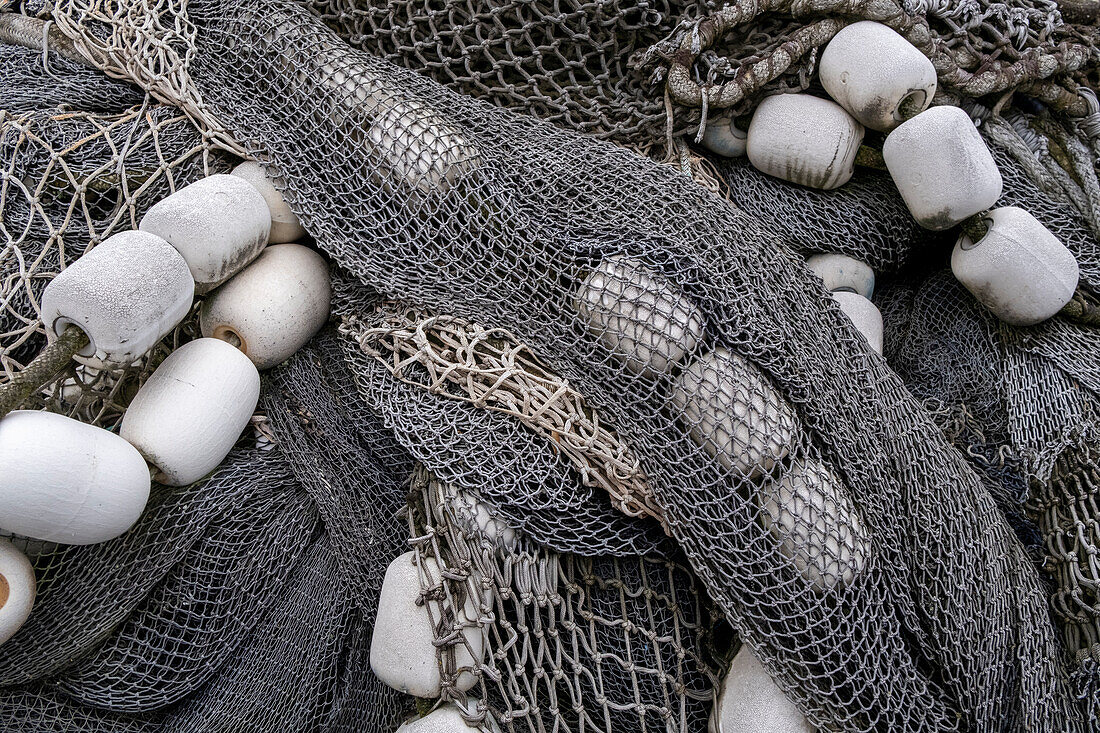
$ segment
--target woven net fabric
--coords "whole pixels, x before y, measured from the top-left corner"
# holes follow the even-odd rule
[[[432,557],[441,567],[435,583],[422,583],[422,594],[444,598],[443,609],[462,609],[465,597],[477,599],[479,613],[475,619],[456,614],[433,620],[440,630],[437,637],[465,639],[464,630],[484,625],[490,670],[472,691],[452,693],[468,709],[470,722],[534,731],[558,726],[566,730],[704,730],[721,670],[731,651],[728,631],[683,558],[584,556],[548,551],[522,537],[507,545],[472,523],[459,489],[421,470],[413,474],[412,486],[419,510],[409,513],[410,533],[418,562]],[[455,679],[469,668],[443,661],[444,675]],[[453,651],[444,647],[440,653],[442,661]]]
[[[1091,730],[1100,704],[1096,659],[1087,652],[1096,604],[1067,607],[1095,577],[1071,541],[1065,512],[1091,512],[1096,348],[1088,331],[1058,320],[1030,335],[998,326],[933,264],[940,241],[925,241],[873,173],[860,178],[843,207],[797,191],[729,163],[747,193],[737,209],[681,173],[598,137],[645,149],[668,130],[664,100],[635,91],[635,73],[603,61],[676,32],[679,7],[649,15],[618,9],[600,26],[601,3],[529,23],[520,4],[486,16],[446,4],[460,33],[414,42],[444,21],[433,4],[408,23],[381,6],[301,4],[280,0],[192,0],[183,4],[60,3],[53,16],[99,66],[148,90],[136,107],[68,113],[42,109],[1,116],[5,237],[0,357],[10,373],[42,345],[35,303],[50,275],[111,232],[133,227],[146,207],[189,180],[231,168],[241,151],[261,159],[317,245],[335,263],[336,325],[265,379],[260,413],[233,455],[208,481],[182,490],[162,487],[136,530],[98,548],[47,548],[35,557],[40,605],[0,658],[0,722],[19,730],[393,730],[414,703],[383,685],[369,670],[369,641],[386,564],[409,548],[447,571],[421,591],[443,608],[435,638],[445,679],[474,674],[474,690],[443,689],[488,731],[702,731],[735,643],[724,638],[728,624],[815,727],[830,730]],[[877,297],[889,322],[886,359],[876,356],[801,261],[823,247],[828,236],[887,271],[926,263],[931,270],[887,281]],[[191,320],[127,378],[73,368],[33,403],[113,426],[133,389],[170,347],[195,334]],[[998,153],[1011,196],[1044,196],[1035,212],[1058,229],[1093,279],[1087,187],[1035,186],[1040,159],[1012,158],[1015,144]],[[562,66],[506,68],[517,42],[543,46],[532,26],[551,37]],[[512,550],[486,535],[464,510],[471,494],[520,538]],[[477,625],[490,650],[478,668],[455,668],[462,629]],[[1049,586],[1036,567],[1037,530],[1057,538],[1058,577]],[[716,422],[706,405],[726,399],[766,437]],[[454,50],[500,21],[482,57]],[[662,323],[681,343],[630,322],[638,312]],[[807,66],[775,81],[801,86]],[[685,112],[673,125],[695,125],[703,113]],[[564,94],[539,107],[538,95],[558,87]],[[486,65],[456,72],[458,55]],[[468,597],[481,612],[460,622]],[[1050,38],[1026,35],[1023,51]],[[644,24],[632,39],[620,23]],[[761,34],[784,37],[762,19]]]
[[[135,228],[147,209],[169,193],[202,177],[231,169],[233,158],[214,146],[181,111],[140,95],[134,105],[126,105],[135,93],[125,85],[116,101],[123,105],[107,111],[64,110],[49,104],[34,110],[0,109],[0,157],[4,162],[4,174],[0,180],[0,285],[0,375],[7,379],[24,365],[47,343],[40,316],[40,297],[47,283],[64,267],[111,234]],[[197,331],[190,322],[136,365],[118,369],[76,364],[33,403],[98,424],[114,426],[142,377],[152,371],[173,347]],[[26,90],[24,67],[4,67],[0,82],[4,89]],[[78,77],[66,77],[76,86],[91,70],[77,65]],[[121,88],[99,74],[100,88]]]

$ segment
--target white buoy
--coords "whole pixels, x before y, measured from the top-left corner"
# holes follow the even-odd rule
[[[792,408],[775,390],[765,375],[750,362],[724,348],[719,348],[695,361],[684,370],[675,382],[670,401],[679,410],[692,438],[701,445],[724,466],[744,476],[754,476],[769,470],[788,453],[796,437],[797,420]]]
[[[150,485],[148,468],[138,451],[115,433],[56,414],[34,411],[15,411],[0,420],[0,526],[3,530],[37,540],[77,545],[84,545],[108,541],[126,532],[139,518],[148,500]]]
[[[301,225],[297,216],[286,203],[282,195],[267,175],[264,169],[258,162],[246,161],[233,168],[230,175],[236,176],[252,184],[263,197],[269,208],[271,223],[268,244],[277,244],[297,241],[306,236],[306,231]]]
[[[36,590],[36,580],[34,570],[29,560],[9,542],[0,539],[0,646],[10,639],[23,625],[32,611]]]
[[[838,291],[831,294],[858,331],[863,335],[872,349],[877,353],[882,354],[883,346],[884,326],[881,313],[871,301],[862,295],[852,292]]]
[[[800,575],[818,591],[849,585],[866,564],[870,550],[870,545],[857,510],[852,504],[840,481],[827,467],[812,459],[797,459],[780,478],[764,485],[761,490],[763,523],[780,542],[780,552],[793,562]]]
[[[345,65],[333,62],[322,64],[322,74],[328,84],[341,88],[346,104],[335,111],[336,122],[341,124],[349,106],[355,110],[353,124],[360,125],[365,121],[370,122],[365,141],[376,155],[375,163],[386,181],[400,183],[406,189],[421,195],[445,193],[460,178],[481,165],[480,152],[470,137],[455,123],[426,103],[414,98],[409,90],[396,88],[375,74],[348,75]]]
[[[238,349],[219,339],[203,338],[185,344],[167,357],[138,392],[123,418],[120,434],[159,470],[156,480],[169,485],[187,485],[205,476],[218,466],[229,452],[254,413],[260,391],[260,377],[253,363]]]
[[[717,702],[711,714],[710,725],[711,733],[814,733],[814,729],[798,709],[781,690],[748,647],[743,645],[732,662],[730,668],[721,685]]]
[[[871,267],[863,262],[848,256],[839,254],[818,254],[808,258],[806,263],[810,270],[822,279],[827,290],[831,292],[844,291],[856,293],[868,299],[872,296],[875,283],[875,274]]]
[[[141,220],[139,229],[161,237],[175,247],[187,262],[195,282],[195,292],[201,295],[224,282],[242,269],[257,256],[267,243],[271,224],[271,213],[262,195],[253,185],[238,177],[224,174],[215,174],[186,186],[153,205]]]
[[[637,260],[622,256],[613,256],[605,259],[587,277],[580,287],[573,305],[587,323],[589,331],[598,337],[604,345],[622,359],[624,366],[636,373],[654,374],[666,371],[699,343],[704,333],[704,314],[669,281]]]
[[[856,155],[864,134],[864,127],[835,102],[805,94],[780,94],[765,98],[757,107],[748,130],[747,155],[752,165],[762,172],[784,180],[818,189],[832,190],[846,183],[853,175]]]
[[[921,226],[936,231],[947,229],[992,206],[1002,194],[1003,181],[992,155],[966,112],[955,106],[941,106],[930,108],[897,127],[888,135],[883,148],[883,158],[891,176],[910,212]]]
[[[42,319],[55,335],[60,335],[71,324],[87,333],[90,342],[79,354],[108,364],[127,365],[137,360],[180,323],[190,310],[194,295],[194,283],[186,263],[175,249],[158,236],[138,231],[125,231],[109,237],[59,273],[45,288],[42,299]]]
[[[425,587],[438,586],[442,580],[439,566],[434,558],[423,558],[421,569],[416,566],[416,552],[410,551],[395,559],[387,568],[379,598],[379,608],[371,642],[370,655],[371,669],[383,683],[396,690],[422,698],[438,698],[441,693],[441,674],[439,652],[433,643],[437,631],[432,626],[432,619],[438,624],[441,618],[440,602],[433,599],[419,606],[417,601],[421,594],[421,571],[427,575]],[[478,608],[474,598],[467,597],[463,609],[456,609],[459,623],[463,625],[461,636],[454,649],[455,664],[459,668],[472,668],[480,664],[484,651],[484,632],[476,623]],[[470,690],[478,679],[469,670],[458,674],[456,685],[460,691]],[[451,628],[441,633],[451,634]]]
[[[267,247],[254,262],[208,297],[201,308],[200,325],[204,336],[224,340],[238,347],[263,371],[288,359],[310,340],[328,320],[331,307],[331,287],[328,265],[316,251],[297,244],[281,244]]]
[[[748,135],[746,131],[737,127],[734,120],[728,115],[722,115],[708,119],[702,140],[702,145],[712,152],[725,157],[739,157],[745,155]]]
[[[493,512],[477,494],[473,492],[456,489],[455,497],[452,503],[452,508],[461,520],[467,523],[468,527],[476,527],[494,546],[498,546],[510,551],[515,549],[517,544],[517,533],[504,519],[496,516]]]
[[[423,717],[406,721],[397,729],[397,733],[475,733],[481,729],[476,725],[467,722],[460,707],[454,703],[446,703]],[[494,731],[499,730],[495,724],[490,721],[489,730]],[[476,709],[476,703],[469,705],[468,709]]]
[[[937,74],[932,62],[914,46],[888,26],[872,21],[860,21],[841,29],[825,48],[821,56],[819,74],[820,82],[830,96],[866,127],[880,131],[889,131],[906,120],[902,108],[912,116],[924,110],[931,102],[937,88]]]
[[[988,228],[986,235],[975,243],[965,232],[960,237],[952,253],[951,266],[955,277],[987,308],[1004,322],[1018,326],[1034,325],[1056,315],[1073,297],[1079,281],[1079,266],[1073,254],[1040,222],[1025,210],[1015,207],[1004,207],[991,210],[985,222]]]

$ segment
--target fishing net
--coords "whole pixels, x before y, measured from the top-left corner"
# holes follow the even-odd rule
[[[809,192],[767,179],[739,161],[712,161],[723,195],[714,195],[685,174],[684,151],[713,113],[743,115],[764,92],[809,88],[819,46],[845,22],[886,11],[870,4],[766,4],[722,10],[708,4],[381,3],[198,0],[124,5],[83,0],[54,4],[31,37],[57,38],[57,50],[12,47],[0,86],[30,90],[0,113],[0,209],[6,241],[0,255],[0,380],[17,372],[45,343],[37,308],[43,286],[64,266],[177,188],[250,156],[261,160],[334,270],[334,325],[265,379],[259,413],[231,456],[208,480],[186,488],[157,487],[144,518],[129,534],[101,546],[36,548],[36,612],[0,655],[0,727],[16,730],[393,730],[417,703],[384,686],[369,669],[369,649],[382,579],[391,560],[411,548],[422,568],[422,598],[433,619],[444,692],[474,725],[509,731],[703,731],[731,656],[744,643],[813,726],[829,730],[1092,730],[1100,704],[1096,621],[1097,349],[1091,330],[1061,318],[1028,331],[999,325],[942,269],[950,241],[917,229],[884,174],[867,169],[839,192]],[[1052,3],[893,6],[888,20],[955,60],[941,75],[945,94],[970,103],[1006,179],[1005,202],[1023,202],[1075,252],[1086,288],[1097,284],[1095,181],[1088,113],[1071,85],[1090,83],[1091,30],[1062,22]],[[140,382],[172,348],[197,334],[193,318],[126,371],[76,364],[28,403],[113,428]],[[887,323],[885,358],[877,357],[801,261],[805,253],[845,251],[886,272],[875,295]],[[713,402],[733,402],[738,417],[768,427],[764,442],[707,414]],[[463,667],[458,649],[475,626],[486,644],[480,663]],[[996,100],[1013,89],[1036,96],[1057,116]],[[1055,69],[1040,79],[1020,75],[1042,57]],[[678,153],[681,166],[660,165],[639,153]],[[49,74],[63,74],[79,92],[48,88]],[[986,64],[997,71],[991,86],[973,73]],[[489,532],[474,507],[484,507],[497,523]]]

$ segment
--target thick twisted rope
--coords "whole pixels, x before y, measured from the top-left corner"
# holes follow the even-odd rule
[[[22,405],[33,393],[47,385],[56,375],[70,364],[73,356],[90,343],[87,334],[76,326],[69,326],[56,340],[51,343],[23,369],[14,375],[10,381],[0,385],[0,418]]]
[[[663,61],[669,63],[665,86],[672,100],[683,107],[730,108],[785,72],[795,59],[827,42],[846,24],[862,19],[876,21],[891,27],[932,60],[941,84],[967,97],[979,97],[1022,87],[1049,104],[1077,118],[1089,114],[1086,102],[1080,96],[1049,81],[1052,76],[1081,69],[1094,53],[1088,46],[1065,42],[1046,48],[1033,47],[1020,52],[1017,60],[978,59],[963,49],[953,49],[933,34],[925,17],[909,14],[893,0],[738,0],[715,13],[681,28],[669,38],[648,49],[640,64],[644,67]],[[693,79],[692,68],[702,51],[715,45],[726,33],[765,14],[782,14],[798,19],[834,16],[826,21],[817,21],[795,32],[790,39],[773,50],[770,57],[760,61],[734,79],[716,85],[703,85]],[[978,65],[976,72],[967,71],[963,65]]]

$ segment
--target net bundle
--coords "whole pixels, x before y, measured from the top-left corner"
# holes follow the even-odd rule
[[[564,15],[524,3],[476,13],[462,3],[403,16],[393,5],[191,0],[185,4],[59,3],[50,16],[81,57],[145,90],[118,86],[121,107],[72,113],[46,107],[3,114],[4,276],[0,355],[10,375],[43,345],[37,295],[56,271],[172,190],[250,155],[262,161],[335,271],[335,326],[265,379],[260,413],[229,460],[208,480],[183,490],[161,487],[136,530],[100,547],[42,547],[35,557],[40,605],[0,659],[0,720],[17,730],[394,730],[415,704],[376,679],[369,666],[371,633],[387,564],[407,550],[441,569],[421,576],[424,605],[443,610],[435,628],[444,695],[484,730],[703,730],[737,642],[725,638],[727,623],[814,727],[830,730],[1091,730],[1097,711],[1096,605],[1087,597],[1095,539],[1067,517],[1094,514],[1097,377],[1090,330],[1059,320],[1028,333],[997,324],[935,266],[938,241],[915,227],[882,177],[869,173],[833,197],[778,184],[735,162],[719,164],[739,208],[683,174],[602,139],[650,151],[672,132],[690,136],[709,113],[653,94],[663,37],[677,41],[715,8],[621,8],[593,2]],[[1071,121],[1037,141],[1027,130],[1050,124],[1038,113],[1012,123],[991,112],[985,130],[1006,178],[1006,197],[1021,196],[1078,256],[1085,286],[1096,282],[1092,185],[1053,157],[1090,156]],[[889,335],[884,360],[874,355],[799,256],[838,247],[897,274],[879,290]],[[972,15],[945,7],[904,9],[933,28],[965,29],[979,62],[1082,41],[1041,4],[1033,12]],[[176,344],[195,334],[191,321],[126,376],[69,371],[33,403],[113,426],[133,386]],[[767,65],[805,18],[753,20],[746,53]],[[729,398],[780,436],[762,444],[707,415],[707,402]],[[711,88],[745,77],[744,68],[704,54],[692,77]],[[813,54],[766,81],[774,89],[806,86]],[[1056,537],[1054,594],[1039,572],[1040,532]],[[663,333],[622,327],[638,311],[688,345],[671,356]],[[470,511],[471,496],[519,540],[493,538]],[[478,665],[456,665],[473,626],[487,639]],[[747,375],[739,392],[723,393],[723,368]],[[688,374],[702,385],[702,406],[681,397]],[[478,680],[470,691],[454,684],[465,673]]]

